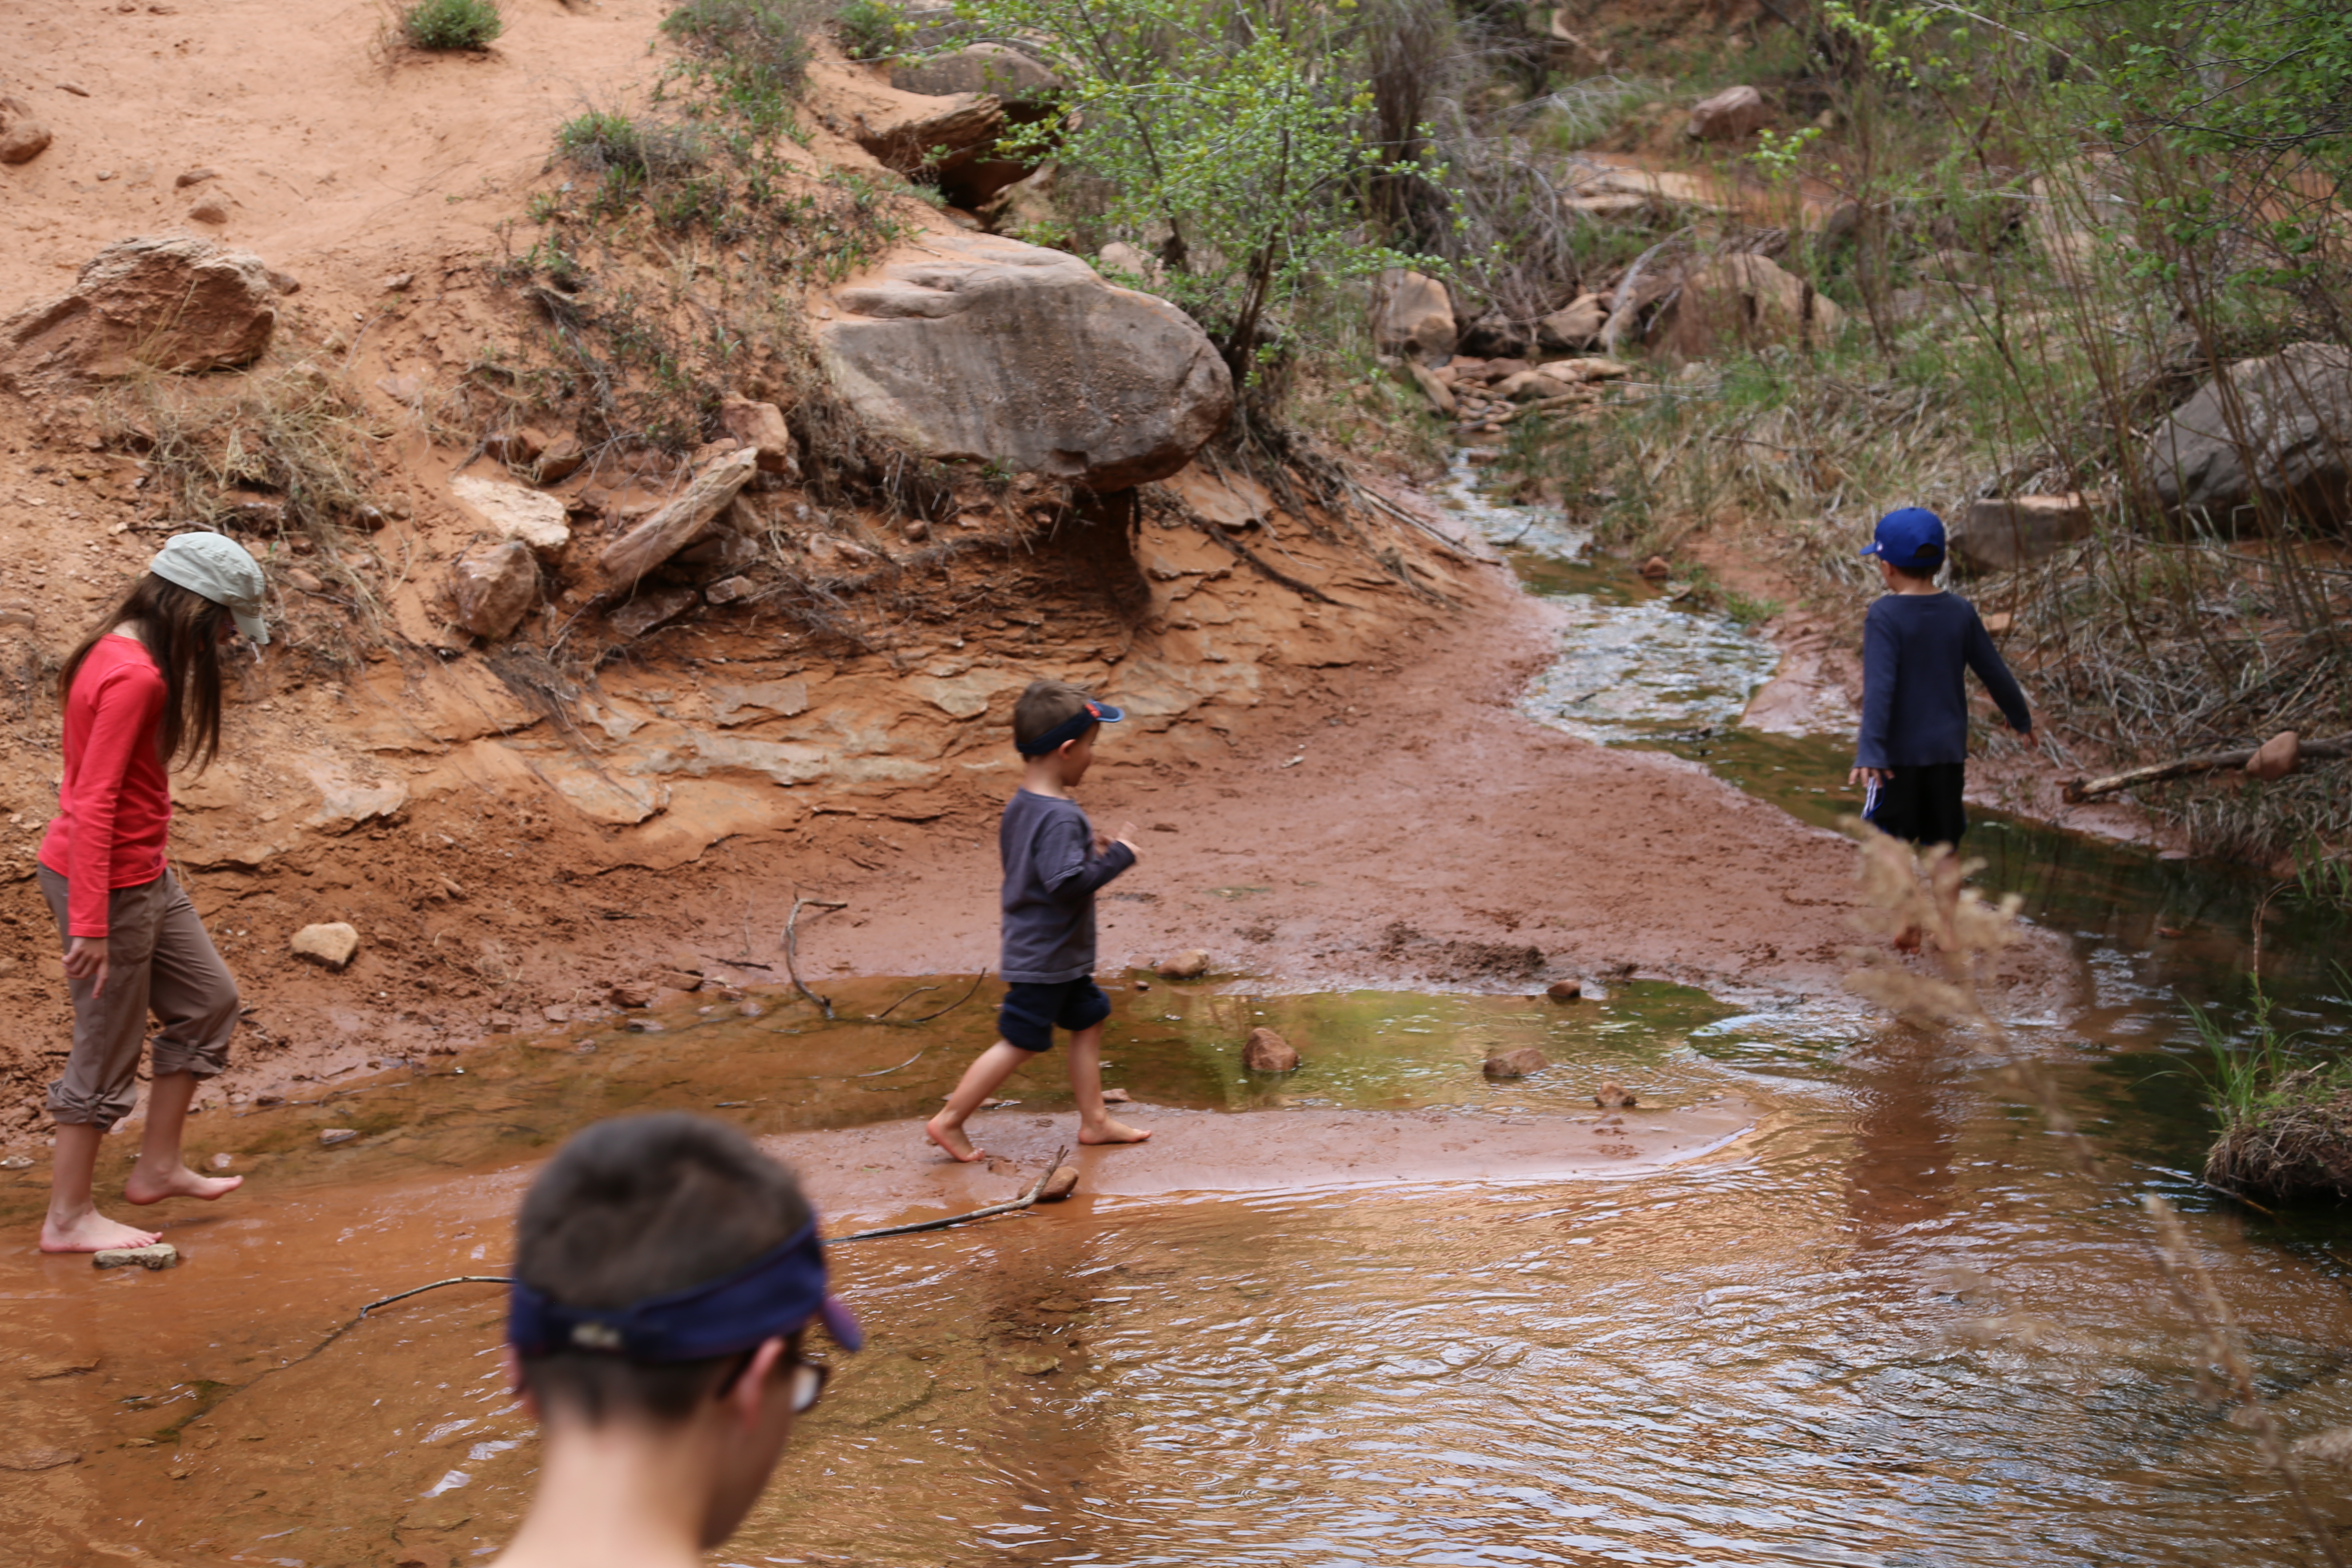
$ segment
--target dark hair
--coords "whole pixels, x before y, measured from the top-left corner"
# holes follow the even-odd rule
[[[1901,563],[1889,560],[1886,564],[1898,574],[1912,581],[1932,582],[1944,564],[1944,557],[1939,554],[1933,559],[1925,563]]]
[[[1013,719],[1015,745],[1024,747],[1085,710],[1092,699],[1085,689],[1063,681],[1040,679],[1030,684],[1016,701]]]
[[[128,622],[139,623],[142,643],[165,681],[165,701],[160,727],[159,749],[164,763],[184,753],[200,773],[214,760],[219,744],[223,680],[219,647],[221,628],[230,614],[226,606],[149,572],[66,659],[60,670],[58,690],[61,706],[69,700],[73,683],[85,659],[102,639]]]
[[[731,1127],[683,1111],[619,1118],[592,1126],[572,1137],[532,1184],[518,1218],[516,1273],[523,1281],[565,1305],[613,1310],[724,1276],[777,1247],[809,1224],[812,1213],[795,1177]],[[563,1350],[522,1360],[522,1380],[546,1410],[558,1406],[593,1424],[617,1413],[682,1421],[745,1356],[652,1365],[587,1351]]]

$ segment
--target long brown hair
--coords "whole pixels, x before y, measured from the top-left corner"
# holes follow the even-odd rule
[[[163,676],[166,692],[159,739],[161,758],[166,764],[182,754],[201,773],[216,755],[220,732],[223,677],[219,651],[221,629],[229,614],[227,607],[151,573],[143,576],[64,662],[59,676],[59,699],[62,706],[84,661],[100,641],[128,622],[139,623],[142,642]]]

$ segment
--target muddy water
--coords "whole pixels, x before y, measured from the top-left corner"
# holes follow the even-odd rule
[[[1121,992],[1106,1053],[1154,1145],[1088,1154],[1091,1196],[1015,1221],[842,1247],[837,1267],[875,1341],[838,1380],[727,1563],[1454,1563],[2287,1562],[2303,1560],[2245,1434],[2200,1402],[2195,1352],[2150,1263],[2132,1194],[2153,1189],[2181,1204],[2291,1434],[2352,1423],[2352,1239],[2336,1215],[2254,1214],[2193,1184],[2203,1136],[2186,1005],[2242,1027],[2255,889],[2229,874],[1990,817],[1970,846],[2080,957],[2079,1004],[2017,1026],[2116,1163],[2095,1189],[1964,1049],[1822,997],[1722,997],[1643,983],[1566,1008],[1502,995],[1255,995],[1243,976]],[[0,1256],[0,1534],[11,1563],[465,1563],[496,1548],[527,1497],[536,1448],[498,1387],[496,1287],[456,1286],[396,1304],[337,1334],[361,1302],[427,1279],[500,1271],[510,1210],[533,1162],[572,1127],[625,1108],[691,1106],[772,1137],[810,1173],[837,1226],[936,1212],[1013,1191],[1071,1125],[1053,1062],[1017,1078],[979,1136],[1014,1157],[987,1171],[940,1173],[910,1127],[988,1035],[987,994],[929,1024],[898,1021],[958,995],[952,980],[877,1019],[914,981],[843,984],[835,1023],[790,1000],[598,1023],[317,1093],[324,1101],[200,1118],[194,1145],[256,1174],[251,1193],[172,1223],[187,1265],[160,1276],[99,1275],[79,1260]],[[1668,683],[1612,739],[1669,744],[1815,823],[1846,810],[1835,743],[1745,735],[1715,721],[1747,675],[1680,697]],[[2273,903],[2263,963],[2291,1026],[2342,1035],[2341,929]],[[1242,1073],[1237,1041],[1262,1022],[1300,1043],[1308,1065],[1281,1081]],[[44,1192],[39,1172],[0,1177],[0,1229],[23,1237]],[[1490,1083],[1478,1068],[1489,1048],[1523,1044],[1558,1064],[1531,1079]],[[1451,1175],[1439,1152],[1511,1147],[1524,1156],[1499,1175]],[[1425,1152],[1418,1162],[1357,1169],[1374,1128]],[[1641,1110],[1602,1118],[1585,1098],[1603,1076],[1635,1088]],[[1600,605],[1655,603],[1590,577],[1559,579]],[[2320,1472],[2325,1508],[2352,1527],[2338,1474]],[[1192,1181],[1164,1177],[1190,1140],[1205,1152]]]

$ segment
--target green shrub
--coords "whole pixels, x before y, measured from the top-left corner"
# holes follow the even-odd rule
[[[722,107],[763,132],[778,129],[789,119],[788,101],[799,89],[812,52],[806,37],[822,16],[815,0],[688,0],[666,17],[661,27],[689,58],[680,75],[717,93]]]
[[[884,59],[898,53],[904,40],[913,30],[898,8],[885,0],[846,0],[836,15],[836,25],[844,50],[853,58],[864,60]]]
[[[482,49],[503,32],[503,19],[493,0],[419,0],[402,14],[402,28],[408,41],[416,47],[428,50]]]

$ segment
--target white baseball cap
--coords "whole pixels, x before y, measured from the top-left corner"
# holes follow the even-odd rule
[[[173,536],[148,565],[152,574],[228,608],[240,633],[258,647],[270,641],[262,616],[265,583],[259,565],[240,544],[222,533],[198,531]]]

